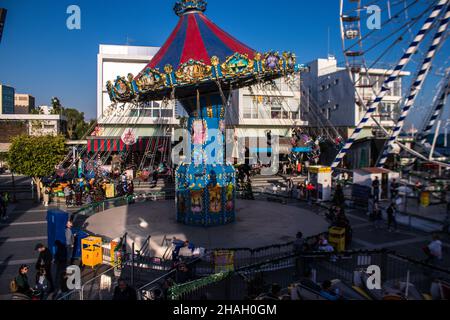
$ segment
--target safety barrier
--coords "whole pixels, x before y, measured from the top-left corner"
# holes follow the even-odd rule
[[[143,193],[132,195],[128,195],[120,197],[113,198],[98,202],[92,203],[82,207],[78,210],[73,213],[73,217],[83,216],[88,217],[100,212],[114,208],[123,206],[138,202],[153,201],[166,200],[173,199],[174,196],[165,192],[150,192],[148,193]]]
[[[450,270],[441,268],[399,255],[394,252],[385,250],[375,251],[350,251],[337,254],[333,253],[313,252],[300,255],[291,255],[239,268],[232,272],[217,275],[216,281],[194,281],[190,283],[171,287],[170,297],[175,300],[195,300],[204,299],[217,300],[226,299],[241,300],[254,298],[263,293],[268,292],[272,283],[276,283],[286,289],[292,284],[296,283],[305,276],[312,277],[314,282],[320,283],[326,280],[338,279],[347,284],[351,285],[355,284],[355,272],[364,271],[371,265],[380,266],[382,283],[393,287],[400,282],[406,282],[408,278],[410,283],[421,293],[430,293],[432,283],[435,279],[450,280]],[[210,280],[215,278],[210,276]]]

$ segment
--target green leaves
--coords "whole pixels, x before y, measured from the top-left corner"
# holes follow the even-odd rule
[[[12,171],[16,173],[32,177],[43,177],[48,176],[54,173],[55,167],[64,157],[66,153],[65,140],[63,136],[46,136],[36,137],[24,135],[13,138],[12,144],[8,153],[8,157],[7,161]]]

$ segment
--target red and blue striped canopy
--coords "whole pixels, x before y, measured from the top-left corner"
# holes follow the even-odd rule
[[[201,61],[209,65],[211,57],[216,56],[223,62],[228,57],[236,53],[247,54],[250,60],[254,58],[255,51],[233,37],[221,29],[211,21],[200,11],[190,11],[182,15],[175,29],[165,43],[147,66],[154,69],[164,70],[164,66],[168,64],[172,65],[173,69],[177,71],[180,65],[190,60]]]

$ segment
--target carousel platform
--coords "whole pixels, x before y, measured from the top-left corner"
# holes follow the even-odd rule
[[[117,238],[128,232],[128,245],[135,241],[135,249],[139,249],[147,237],[151,235],[150,248],[155,256],[163,256],[167,247],[164,239],[171,239],[175,237],[182,240],[188,240],[196,246],[208,249],[223,248],[255,248],[286,243],[294,240],[297,232],[302,231],[305,237],[316,235],[327,230],[328,224],[325,219],[310,211],[292,206],[264,201],[254,201],[238,200],[236,213],[237,221],[229,225],[207,228],[187,226],[176,222],[176,209],[174,201],[168,201],[137,203],[129,206],[114,208],[97,214],[86,220],[85,228],[90,232],[111,239]]]

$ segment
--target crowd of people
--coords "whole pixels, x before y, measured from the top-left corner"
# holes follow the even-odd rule
[[[57,183],[55,182],[42,185],[42,201],[44,206],[48,207],[51,202],[57,195],[53,190],[59,186],[63,186],[61,191],[64,197],[66,207],[78,207],[91,204],[91,203],[104,201],[107,197],[107,189],[110,185],[114,185],[114,197],[119,197],[127,195],[132,195],[134,192],[134,183],[132,179],[128,179],[124,173],[118,179],[114,180],[105,178],[101,179],[91,179],[89,182],[84,179],[75,179]]]
[[[39,254],[35,266],[35,274],[34,281],[30,281],[29,276],[30,267],[24,264],[19,267],[18,274],[10,283],[10,289],[13,300],[47,300],[52,293],[52,299],[57,299],[63,296],[69,292],[67,285],[68,274],[67,273],[67,267],[73,263],[74,236],[72,229],[73,226],[71,221],[68,221],[65,229],[65,244],[58,240],[55,241],[55,254],[53,255],[50,249],[40,242],[35,247],[35,251]]]

